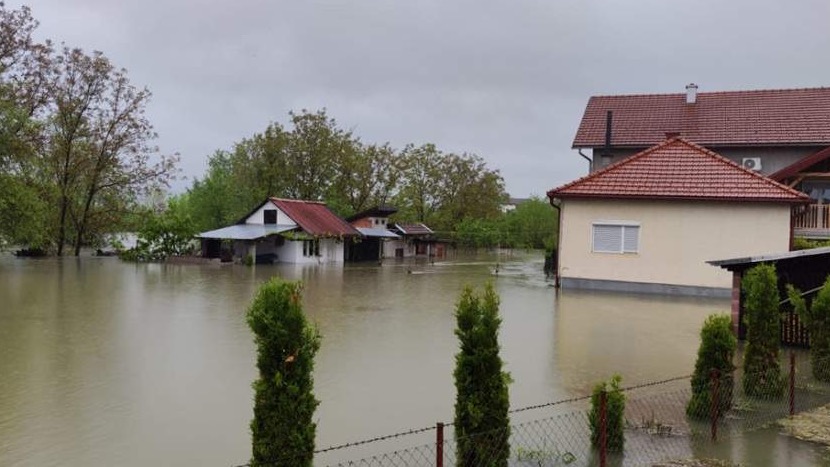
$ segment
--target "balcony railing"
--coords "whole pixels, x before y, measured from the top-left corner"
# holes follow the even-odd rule
[[[821,237],[825,238],[830,237],[830,204],[814,204],[801,207],[796,209],[793,215],[793,225],[796,235],[811,237]]]

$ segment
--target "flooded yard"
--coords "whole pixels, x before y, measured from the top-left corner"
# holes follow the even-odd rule
[[[123,263],[114,258],[20,260],[9,256],[0,257],[0,465],[232,465],[246,462],[250,455],[249,422],[252,416],[252,382],[255,376],[253,340],[243,315],[257,286],[274,275],[305,281],[305,309],[324,335],[314,374],[318,400],[318,448],[452,420],[454,395],[452,373],[456,348],[453,307],[462,286],[493,280],[501,297],[503,357],[515,383],[510,387],[511,407],[517,408],[588,393],[595,382],[619,372],[627,385],[691,374],[701,325],[707,314],[728,311],[729,300],[692,299],[564,291],[557,293],[542,273],[542,255],[517,253],[471,256],[440,263],[390,261],[379,265],[313,266],[168,265]],[[497,261],[501,265],[497,276],[492,271]],[[765,438],[764,449],[773,449]]]

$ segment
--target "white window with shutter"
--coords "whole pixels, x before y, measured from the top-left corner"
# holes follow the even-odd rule
[[[639,252],[639,240],[640,226],[638,223],[623,221],[601,221],[592,223],[592,252],[605,253],[630,254]]]

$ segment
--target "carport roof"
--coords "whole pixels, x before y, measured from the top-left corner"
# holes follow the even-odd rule
[[[269,236],[296,229],[298,226],[268,224],[270,225],[254,224],[237,224],[226,227],[201,233],[196,237],[207,239],[238,240],[253,240]]]

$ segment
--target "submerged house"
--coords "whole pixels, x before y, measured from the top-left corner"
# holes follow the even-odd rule
[[[384,257],[385,246],[387,242],[402,238],[397,233],[390,231],[387,227],[389,223],[388,218],[398,211],[395,207],[388,206],[377,206],[358,213],[346,219],[361,235],[361,241],[346,243],[346,261],[368,261],[372,260],[379,261]]]
[[[675,137],[595,171],[584,177],[548,192],[548,198],[560,208],[558,277],[562,287],[650,293],[670,293],[705,296],[729,296],[733,278],[728,272],[713,268],[705,262],[714,259],[756,255],[789,250],[792,238],[792,212],[811,202],[810,197],[686,139]]]
[[[792,211],[795,235],[811,238],[830,238],[830,88],[762,90],[715,92],[698,92],[697,85],[689,84],[685,93],[595,96],[590,97],[572,145],[588,161],[591,172],[598,171],[657,144],[669,137],[678,136],[711,150],[740,165],[807,194],[813,200]]]
[[[399,235],[399,238],[386,243],[384,253],[384,257],[395,258],[403,258],[417,256],[437,257],[441,258],[446,255],[446,243],[439,240],[435,237],[435,232],[423,223],[401,224],[396,223],[389,229]]]
[[[239,259],[249,256],[258,263],[266,262],[309,263],[342,263],[344,259],[344,244],[361,235],[354,227],[331,211],[323,202],[268,198],[234,225],[202,233],[196,236],[201,239],[203,257],[218,258],[228,246],[233,257]]]

